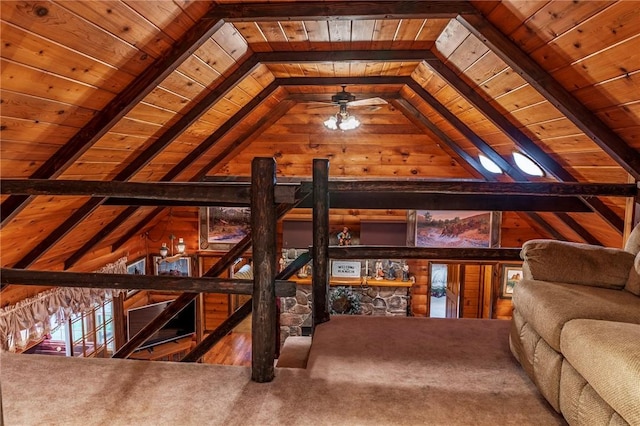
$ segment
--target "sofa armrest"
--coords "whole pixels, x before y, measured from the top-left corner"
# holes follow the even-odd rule
[[[530,240],[524,244],[521,253],[521,257],[524,261],[523,266],[523,278],[528,279],[594,286],[607,288],[622,289],[627,282],[630,271],[633,266],[635,255],[620,249],[608,248],[592,245],[551,240]]]

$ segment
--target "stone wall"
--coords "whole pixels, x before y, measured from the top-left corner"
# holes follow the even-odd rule
[[[343,286],[330,288],[330,300],[335,297],[336,291],[345,292],[351,297],[358,297],[360,307],[357,314],[362,315],[385,316],[408,316],[410,287],[366,286]],[[285,297],[280,299],[281,305],[280,323],[281,337],[280,342],[283,343],[288,336],[303,336],[303,328],[312,328],[312,294],[310,285],[297,285],[296,297]],[[334,311],[332,315],[339,314]]]

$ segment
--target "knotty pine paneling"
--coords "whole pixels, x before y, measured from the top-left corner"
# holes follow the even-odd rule
[[[481,282],[481,265],[471,264],[465,264],[463,278],[463,294],[461,295],[460,302],[462,306],[460,318],[479,318],[480,314],[479,307],[481,303],[480,280]]]
[[[116,93],[124,89],[133,79],[133,75],[121,71],[109,64],[97,61],[91,62],[85,56],[74,50],[29,32],[18,26],[2,21],[0,25],[3,43],[2,56],[22,65],[37,69],[43,69],[62,77],[85,84],[100,87],[112,93]],[[3,14],[3,20],[7,17]]]

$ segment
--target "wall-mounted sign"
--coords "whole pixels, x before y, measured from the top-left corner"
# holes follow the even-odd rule
[[[359,278],[361,275],[361,262],[355,261],[333,261],[332,264],[331,274],[333,277],[354,278]]]

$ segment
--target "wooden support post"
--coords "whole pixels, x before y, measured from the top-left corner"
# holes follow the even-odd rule
[[[252,380],[261,383],[268,382],[274,379],[274,368],[277,319],[275,286],[276,264],[276,226],[277,222],[274,192],[275,184],[275,160],[271,158],[257,157],[252,162],[251,211],[251,225],[253,240],[254,285],[253,294],[252,335]]]
[[[312,301],[313,328],[322,323],[329,321],[330,315],[328,300],[329,292],[328,256],[329,238],[329,193],[328,189],[329,161],[325,159],[313,159],[313,249]]]

